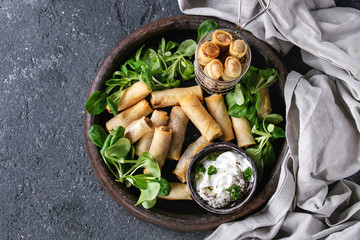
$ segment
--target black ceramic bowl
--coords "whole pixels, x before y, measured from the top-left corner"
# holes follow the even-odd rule
[[[238,147],[234,144],[226,142],[217,142],[219,143],[214,143],[205,147],[196,154],[190,162],[186,172],[187,183],[191,193],[192,197],[195,201],[198,204],[207,211],[218,214],[227,214],[236,212],[241,211],[245,204],[249,202],[254,194],[256,189],[257,183],[257,173],[255,164],[249,156],[245,152],[245,151]],[[215,208],[211,206],[202,199],[198,193],[196,189],[195,180],[196,171],[195,171],[197,164],[207,156],[212,153],[221,151],[222,152],[231,151],[235,152],[245,157],[245,158],[250,164],[252,168],[253,172],[253,181],[248,187],[244,197],[229,204],[223,207],[219,208]]]

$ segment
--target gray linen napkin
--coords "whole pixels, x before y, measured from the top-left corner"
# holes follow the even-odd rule
[[[360,170],[360,26],[360,12],[354,9],[335,7],[334,1],[324,0],[291,0],[285,1],[273,0],[269,11],[248,25],[246,29],[272,46],[276,50],[285,54],[295,45],[301,49],[303,61],[315,69],[303,76],[293,71],[289,73],[285,86],[286,117],[287,119],[286,134],[290,151],[283,163],[279,182],[276,192],[265,207],[259,212],[242,220],[224,224],[211,234],[207,239],[242,239],[247,238],[270,239],[274,238],[307,239],[358,239],[360,231],[360,186],[344,179]],[[236,23],[238,0],[192,0],[178,0],[180,8],[184,13],[218,17]],[[243,22],[262,9],[256,0],[243,0]],[[335,182],[330,190],[328,185]]]

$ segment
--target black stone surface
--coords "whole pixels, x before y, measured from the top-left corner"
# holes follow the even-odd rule
[[[176,0],[141,0],[123,1],[109,0],[105,1],[85,0],[70,1],[60,0],[34,0],[12,1],[0,0],[0,175],[0,239],[199,239],[206,237],[211,232],[193,233],[177,232],[155,226],[134,217],[115,203],[102,188],[92,170],[84,146],[82,122],[88,88],[100,64],[113,47],[127,35],[147,23],[166,17],[181,14]],[[345,1],[337,4],[360,8],[359,1]],[[351,177],[353,181],[360,183],[358,174]],[[291,56],[295,59],[300,59],[295,49]],[[299,64],[301,70],[307,68]],[[295,63],[294,59],[288,66]]]

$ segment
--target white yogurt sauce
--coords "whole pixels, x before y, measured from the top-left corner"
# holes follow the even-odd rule
[[[242,173],[244,171],[248,168],[252,168],[251,164],[246,158],[239,154],[235,152],[231,151],[227,151],[222,153],[217,157],[215,161],[211,160],[208,156],[201,161],[205,169],[205,173],[199,173],[196,182],[196,187],[197,191],[202,199],[206,201],[210,206],[217,208],[223,207],[230,203],[231,199],[231,195],[229,191],[225,190],[235,185],[239,186],[242,192],[246,194],[246,189],[248,184],[245,180]],[[211,165],[217,169],[217,173],[212,175],[208,175],[208,170]],[[250,181],[251,183],[253,180],[253,175]]]

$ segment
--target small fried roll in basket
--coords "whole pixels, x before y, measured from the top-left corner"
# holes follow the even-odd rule
[[[212,60],[218,57],[220,52],[220,50],[218,46],[214,43],[212,42],[204,42],[201,46],[198,52],[197,58],[199,66],[204,66]]]
[[[242,69],[239,59],[233,56],[228,56],[225,61],[224,66],[224,71],[222,75],[222,79],[225,81],[231,81],[236,79],[241,75]]]
[[[233,39],[231,34],[228,32],[224,30],[216,30],[212,35],[212,42],[216,44],[219,48],[221,53],[222,53],[226,52]]]
[[[205,66],[204,71],[205,75],[206,75],[210,78],[214,80],[219,80],[219,79],[223,73],[223,63],[218,59],[214,59],[211,61]]]
[[[241,59],[246,54],[248,47],[245,41],[243,40],[238,39],[236,40],[235,40],[230,44],[228,54],[229,56],[233,56],[239,59]]]

